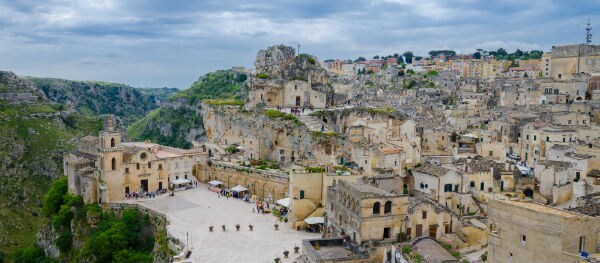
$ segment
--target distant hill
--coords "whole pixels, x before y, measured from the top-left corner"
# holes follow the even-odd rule
[[[74,138],[89,134],[97,133],[101,127],[101,117],[84,116],[72,110],[68,106],[54,102],[46,98],[42,92],[37,89],[33,83],[10,72],[0,71],[0,224],[0,254],[10,252],[15,248],[31,244],[35,239],[35,234],[39,226],[44,221],[40,211],[44,195],[50,185],[51,179],[62,175],[62,154],[74,148],[75,144]]]
[[[97,81],[78,81],[50,78],[24,77],[36,85],[44,94],[49,99],[59,103],[68,105],[82,114],[88,116],[94,116],[102,114],[113,114],[121,118],[125,124],[129,125],[152,110],[162,105],[166,98],[177,91],[177,89],[171,88],[147,89],[140,89],[131,87],[127,85]]]
[[[165,104],[129,126],[128,133],[131,139],[136,140],[149,140],[158,143],[175,147],[188,148],[192,146],[191,142],[201,140],[204,136],[204,128],[202,118],[200,114],[200,104],[202,100],[209,99],[244,100],[247,96],[247,82],[248,76],[242,72],[231,69],[229,70],[220,70],[209,73],[201,77],[189,88],[172,95]]]

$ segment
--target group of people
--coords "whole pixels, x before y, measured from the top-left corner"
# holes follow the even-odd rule
[[[226,189],[221,189],[221,190],[217,192],[218,198],[222,197],[220,196],[224,196],[228,199],[230,198],[228,197],[233,197],[233,193],[229,191],[224,190]]]
[[[307,110],[314,111],[314,107],[311,105],[307,106],[309,107],[294,107],[290,109],[290,114],[293,114],[297,115],[301,113],[303,113]],[[279,111],[284,111],[284,107],[280,106],[276,106],[276,109]]]
[[[135,192],[129,193],[125,193],[125,195],[126,199],[130,199],[147,198],[153,198],[157,196],[158,195],[166,193],[168,191],[165,189],[158,189],[157,191],[153,191],[151,192],[147,191]]]
[[[268,201],[262,202],[258,200],[256,202],[256,209],[257,213],[262,214],[266,213],[265,212],[265,208],[268,209],[270,209],[269,203]],[[253,211],[254,213],[254,208]]]

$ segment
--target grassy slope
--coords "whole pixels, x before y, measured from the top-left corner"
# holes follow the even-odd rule
[[[232,70],[221,70],[209,73],[202,77],[189,88],[171,96],[169,100],[171,104],[179,104],[180,107],[175,108],[171,105],[167,105],[159,108],[151,112],[143,118],[135,122],[128,128],[128,132],[131,138],[135,140],[148,140],[162,144],[178,147],[187,148],[191,147],[191,143],[186,140],[184,136],[190,129],[203,129],[203,124],[201,116],[195,110],[199,109],[201,101],[207,99],[217,99],[238,100],[244,98],[245,87],[245,83],[247,76]]]
[[[54,113],[65,106],[54,104],[40,104],[29,106],[16,106],[0,102],[0,248],[0,252],[11,252],[17,247],[29,244],[34,241],[37,227],[42,221],[40,210],[44,193],[48,190],[51,180],[48,176],[56,177],[62,174],[62,153],[74,148],[73,137],[96,132],[101,128],[101,120],[97,118],[76,116],[69,117],[66,122],[59,118],[41,118],[30,115],[41,113]]]

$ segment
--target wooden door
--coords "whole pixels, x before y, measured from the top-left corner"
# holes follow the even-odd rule
[[[436,239],[437,233],[437,225],[430,225],[429,228],[429,237],[435,239]]]
[[[417,238],[422,236],[422,226],[423,225],[419,224],[417,225],[416,226],[416,236]]]

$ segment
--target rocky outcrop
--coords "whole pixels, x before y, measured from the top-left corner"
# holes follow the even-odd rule
[[[141,90],[122,84],[94,81],[78,81],[48,78],[42,78],[28,77],[27,79],[33,83],[44,93],[49,99],[62,104],[67,105],[81,113],[93,115],[108,114],[113,114],[119,117],[129,125],[152,110],[159,107],[164,99],[175,91],[171,89],[157,89]]]
[[[37,102],[46,100],[44,93],[37,89],[37,88],[34,84],[27,80],[20,78],[12,72],[4,71],[0,71],[0,100],[4,100],[14,104],[22,103],[26,103],[31,104]]]
[[[310,55],[304,54],[295,55],[295,50],[291,47],[283,45],[277,45],[258,51],[254,64],[257,73],[258,79],[274,81],[304,80],[308,81],[311,77],[311,81],[314,85],[318,83],[327,84],[329,77],[325,69],[321,67],[316,57]]]

